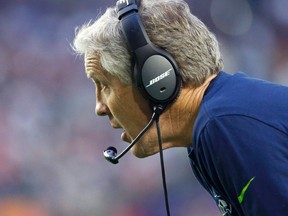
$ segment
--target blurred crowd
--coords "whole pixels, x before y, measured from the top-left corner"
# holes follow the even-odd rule
[[[86,78],[81,57],[75,55],[71,46],[77,26],[94,19],[104,12],[108,5],[114,5],[115,0],[88,0],[84,1],[68,0],[13,0],[0,2],[0,216],[104,216],[108,215],[131,216],[152,216],[165,215],[165,210],[160,167],[158,155],[139,160],[128,153],[117,166],[109,164],[103,159],[102,152],[107,146],[114,145],[121,149],[128,145],[120,141],[120,131],[112,130],[106,118],[96,118],[94,113],[95,99],[94,85]],[[203,21],[216,35],[220,43],[227,72],[243,71],[249,75],[283,84],[288,86],[288,0],[187,0],[191,7],[191,11]],[[164,153],[169,195],[172,215],[198,215],[203,216],[220,215],[208,193],[203,189],[195,179],[189,166],[186,149],[169,149]]]

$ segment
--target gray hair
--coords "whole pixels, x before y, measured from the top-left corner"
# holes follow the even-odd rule
[[[190,81],[196,86],[200,85],[212,74],[217,73],[223,69],[223,63],[216,38],[198,18],[191,14],[188,4],[182,0],[142,0],[139,12],[144,26],[150,39],[156,46],[166,50],[173,56],[179,67],[181,76],[184,83]],[[120,26],[114,7],[107,9],[105,13],[98,19],[94,23],[90,22],[84,25],[76,31],[76,35],[74,41],[74,49],[79,55],[88,54],[92,54],[99,55],[102,67],[109,73],[117,76],[125,83],[130,84],[132,80],[131,71],[132,73],[131,55]]]

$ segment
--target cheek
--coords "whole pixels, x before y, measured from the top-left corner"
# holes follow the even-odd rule
[[[119,90],[114,92],[114,95],[112,99],[111,97],[111,107],[110,107],[112,114],[119,122],[121,125],[122,123],[125,128],[125,129],[136,127],[138,126],[143,127],[151,117],[152,113],[150,108],[147,102],[140,94],[141,93],[135,93],[135,89],[132,88],[134,87],[127,87],[127,88]]]
[[[140,114],[136,112],[139,110],[139,106],[135,101],[132,95],[129,91],[120,92],[120,90],[118,91],[116,91],[114,95],[111,99],[110,104],[111,106],[111,110],[113,110],[113,114],[115,117],[118,116],[121,118],[121,114],[123,114],[127,117],[137,114]]]

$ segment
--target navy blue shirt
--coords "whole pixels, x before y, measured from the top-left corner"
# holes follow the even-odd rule
[[[259,216],[288,216],[288,87],[257,79],[250,78],[242,73],[231,75],[221,71],[211,83],[205,93],[193,130],[193,148],[188,148],[189,156],[194,173],[200,182],[214,198],[222,214],[226,216],[232,215]]]

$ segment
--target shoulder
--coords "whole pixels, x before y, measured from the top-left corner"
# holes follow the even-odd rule
[[[242,73],[231,75],[221,72],[213,81],[206,92],[200,107],[193,130],[195,136],[197,137],[205,126],[210,120],[229,119],[233,118],[234,119],[244,118],[247,120],[266,124],[288,133],[288,87],[283,86],[262,80],[251,78]]]

